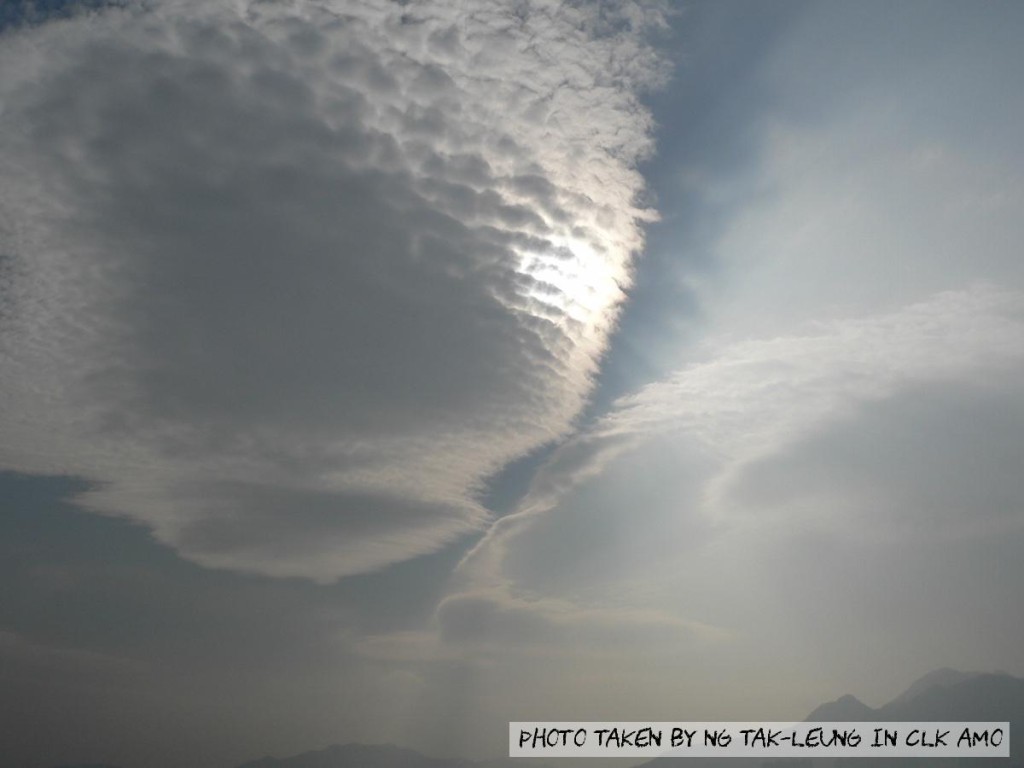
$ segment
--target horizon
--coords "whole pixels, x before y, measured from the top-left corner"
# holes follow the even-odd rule
[[[323,744],[392,743],[428,756],[482,760],[507,757],[509,722],[795,721],[848,693],[876,710],[935,670],[990,670],[1024,678],[1024,473],[1024,93],[1024,4],[1007,1],[669,0],[12,0],[0,7],[0,675],[7,761],[23,768],[94,762],[130,768],[232,768],[260,754],[297,755]]]
[[[909,705],[913,700],[932,695],[941,695],[963,683],[977,682],[977,678],[1008,678],[1024,683],[1024,679],[1015,677],[1003,672],[965,672],[948,668],[938,668],[913,681],[897,697],[873,707],[862,702],[853,694],[846,693],[831,701],[822,703],[802,721],[817,722],[820,710],[852,700],[878,713],[890,705]],[[394,743],[367,744],[356,742],[349,742],[344,744],[334,743],[290,756],[275,756],[267,755],[248,761],[244,765],[265,760],[286,760],[338,750],[345,750],[350,748],[387,749],[413,753],[431,760],[445,760],[435,755],[424,755],[416,750]],[[608,764],[614,768],[619,765],[644,765],[650,762],[650,758],[605,758]],[[939,678],[946,679],[951,674],[956,679],[952,682],[942,682]],[[510,765],[513,758],[507,758]],[[539,760],[545,759],[540,755]],[[1024,711],[1015,714],[1021,715]]]

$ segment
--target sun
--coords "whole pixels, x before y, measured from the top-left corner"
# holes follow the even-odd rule
[[[519,273],[530,279],[521,294],[528,312],[564,325],[574,325],[586,328],[605,327],[624,296],[623,285],[627,277],[621,261],[608,253],[605,247],[596,247],[585,239],[559,235],[548,237],[547,248],[520,252]]]

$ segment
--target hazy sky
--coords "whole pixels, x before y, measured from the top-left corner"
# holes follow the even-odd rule
[[[338,742],[392,742],[438,755],[503,755],[509,720],[728,720],[797,718],[848,691],[877,706],[936,666],[1024,674],[1024,253],[1024,5],[1018,2],[613,2],[609,0],[135,0],[69,3],[6,3],[0,19],[0,708],[7,758],[27,767],[104,760],[131,768],[223,768],[267,753],[290,754]]]

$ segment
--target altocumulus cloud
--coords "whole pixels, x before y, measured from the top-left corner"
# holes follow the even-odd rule
[[[643,184],[634,164],[651,150],[650,120],[637,95],[664,75],[648,34],[664,22],[658,6],[624,3],[198,2],[138,3],[6,32],[0,47],[0,359],[0,465],[21,472],[73,472],[95,483],[78,501],[96,511],[135,519],[185,557],[207,566],[327,581],[425,553],[488,523],[488,513],[475,499],[484,479],[508,461],[566,433],[585,400],[642,242]]]

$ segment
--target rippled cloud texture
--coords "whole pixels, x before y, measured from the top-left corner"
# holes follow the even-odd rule
[[[476,500],[482,481],[507,462],[565,433],[587,397],[642,242],[641,223],[652,218],[635,165],[651,151],[650,119],[637,97],[664,73],[645,36],[665,21],[651,4],[303,2],[175,2],[117,7],[7,34],[0,55],[0,295],[3,301],[0,463],[19,472],[75,473],[96,483],[79,501],[97,511],[138,520],[183,556],[208,566],[327,581],[423,554],[488,523],[488,513]]]
[[[438,757],[506,756],[509,721],[787,721],[848,692],[876,707],[940,667],[1024,675],[1024,473],[1024,94],[1021,2],[729,0],[637,1],[140,0],[86,13],[50,0],[54,15],[0,31],[0,584],[0,711],[11,712],[11,758],[22,764],[221,768],[346,742],[399,744]]]

